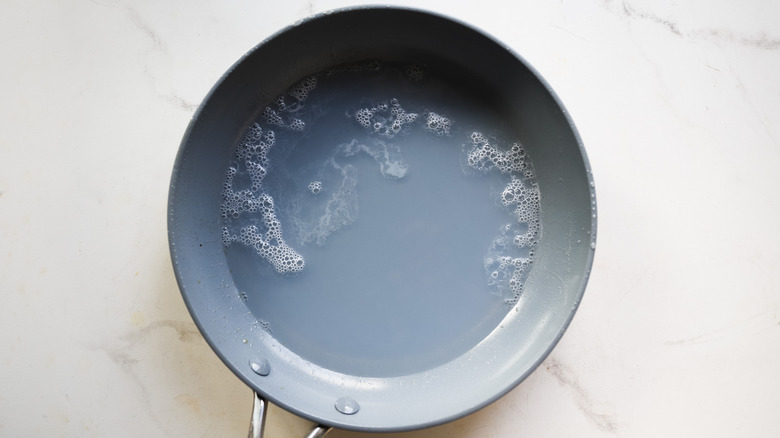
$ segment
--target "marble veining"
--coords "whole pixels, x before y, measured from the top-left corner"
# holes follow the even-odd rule
[[[760,30],[752,34],[743,34],[727,28],[710,28],[686,29],[682,20],[664,16],[636,7],[632,2],[624,0],[620,2],[619,6],[614,5],[612,1],[603,1],[607,8],[625,18],[633,20],[645,20],[660,25],[676,36],[689,38],[696,37],[765,50],[775,50],[780,49],[780,37],[776,37],[769,34],[764,30]]]
[[[143,405],[146,409],[148,417],[153,420],[158,430],[168,436],[177,436],[176,428],[171,426],[167,420],[161,416],[155,406],[159,404],[152,395],[156,392],[150,390],[148,381],[144,377],[150,366],[144,363],[142,358],[150,348],[158,354],[165,355],[165,350],[155,349],[160,340],[165,338],[160,332],[172,331],[178,342],[187,344],[202,343],[202,338],[194,323],[170,320],[162,320],[150,323],[121,337],[119,342],[115,341],[108,342],[100,347],[138,389]],[[176,399],[198,411],[199,409],[197,400],[183,394],[179,394]]]
[[[601,431],[616,434],[619,430],[615,420],[611,415],[600,412],[595,408],[596,404],[591,396],[583,387],[573,370],[557,359],[554,355],[550,355],[543,364],[545,370],[553,376],[557,382],[569,389],[571,394],[575,401],[579,410],[587,417],[589,421]]]
[[[753,337],[762,335],[768,331],[778,330],[780,327],[780,321],[778,321],[776,311],[763,311],[754,315],[739,320],[734,322],[730,322],[702,333],[680,339],[671,340],[663,342],[667,346],[675,347],[704,344],[713,342],[717,342],[740,335]]]
[[[132,24],[152,45],[151,49],[146,50],[145,56],[148,64],[153,64],[156,62],[169,62],[172,55],[170,49],[166,44],[164,39],[160,34],[142,15],[136,8],[130,5],[126,5],[120,9]],[[198,105],[184,98],[171,86],[161,83],[159,78],[149,73],[148,69],[144,69],[144,73],[152,88],[154,89],[161,100],[170,104],[177,108],[189,113],[194,112]],[[169,88],[171,91],[164,91]]]
[[[165,46],[162,39],[140,15],[132,6],[126,6],[124,9],[128,17],[135,27],[143,33],[154,45],[158,49],[165,50]]]
[[[187,112],[193,112],[197,109],[198,105],[193,103],[189,102],[182,97],[176,94],[161,95],[161,93],[160,98],[172,104],[178,108]]]

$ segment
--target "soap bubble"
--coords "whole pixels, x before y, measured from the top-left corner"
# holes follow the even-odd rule
[[[287,125],[282,118],[276,111],[269,107],[266,107],[263,112],[262,116],[265,122],[269,124],[283,127]]]
[[[300,102],[304,102],[308,97],[309,92],[316,88],[317,84],[317,78],[314,76],[309,76],[295,84],[289,89],[287,93],[291,96],[295,98]]]
[[[533,179],[534,175],[529,162],[526,158],[526,152],[519,142],[515,143],[507,150],[502,150],[492,145],[486,136],[478,131],[471,134],[471,145],[467,152],[467,164],[474,169],[481,171],[488,171],[493,168],[497,168],[502,173],[519,173],[523,175],[528,179]]]
[[[387,137],[392,138],[403,131],[404,126],[416,121],[419,115],[415,113],[406,112],[395,97],[388,102],[381,102],[369,108],[361,108],[356,111],[354,115],[355,120],[362,126],[372,132]]]
[[[405,70],[406,76],[410,79],[415,82],[420,81],[423,77],[424,73],[422,67],[416,64],[406,66]]]
[[[364,61],[337,65],[328,68],[323,72],[325,77],[330,77],[338,74],[347,72],[351,73],[368,72],[376,71],[380,70],[383,64],[381,60],[375,59],[370,59]]]
[[[322,185],[321,181],[312,181],[308,186],[309,191],[313,194],[319,194],[322,189]]]
[[[429,112],[426,119],[425,126],[426,130],[433,133],[438,136],[444,136],[449,135],[451,126],[450,120],[434,112]]]
[[[355,113],[355,117],[359,124],[367,128],[371,125],[371,119],[375,113],[370,109],[364,108],[359,110]],[[378,130],[381,126],[380,122],[376,122],[374,130]]]

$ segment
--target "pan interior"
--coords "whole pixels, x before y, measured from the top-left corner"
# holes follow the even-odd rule
[[[489,94],[474,89],[466,78],[449,75],[437,66],[369,60],[337,66],[302,79],[271,103],[247,129],[225,169],[226,174],[220,210],[223,245],[233,281],[260,329],[302,358],[324,368],[349,375],[383,377],[406,375],[437,367],[464,354],[488,336],[517,302],[532,262],[539,231],[539,197],[533,169],[515,130],[504,122]]]

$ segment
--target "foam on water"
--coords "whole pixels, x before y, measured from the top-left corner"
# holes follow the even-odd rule
[[[356,139],[337,145],[318,171],[319,175],[332,174],[336,176],[326,201],[311,207],[304,198],[292,200],[293,211],[291,215],[299,244],[304,245],[314,242],[322,247],[330,234],[353,223],[358,218],[357,175],[353,165],[339,161],[362,153],[374,159],[385,178],[401,179],[408,173],[408,166],[404,161],[399,146],[381,139],[391,139],[400,134],[407,134],[420,118],[418,112],[407,112],[396,97],[346,114],[369,133],[380,137],[361,142]],[[235,163],[227,171],[221,208],[223,223],[223,241],[226,247],[236,242],[255,249],[258,254],[269,261],[279,273],[300,272],[306,266],[303,257],[285,243],[282,233],[282,226],[274,211],[273,198],[262,189],[269,162],[268,155],[275,143],[276,133],[256,123],[248,129],[236,150]],[[502,148],[480,131],[473,131],[464,145],[465,161],[469,167],[483,173],[495,171],[510,177],[499,198],[503,206],[512,208],[515,221],[507,225],[490,245],[484,260],[488,284],[514,305],[522,291],[522,281],[531,263],[530,256],[512,257],[506,254],[510,249],[509,242],[516,248],[532,248],[539,233],[539,196],[532,167],[521,144],[517,141],[508,148]],[[307,126],[297,115],[303,112],[304,104],[318,84],[317,76],[309,76],[295,84],[261,113],[261,121],[266,124],[300,132]],[[449,136],[453,125],[450,119],[433,111],[425,111],[422,129],[439,137]],[[379,71],[382,64],[378,61],[368,61],[329,69],[324,73],[326,77],[343,72]],[[405,76],[414,81],[422,80],[424,70],[418,65],[405,66]],[[234,230],[234,222],[243,214],[258,214],[260,219]],[[250,187],[234,189],[234,181],[239,173],[249,177]],[[318,180],[307,185],[309,193],[316,195],[323,191],[323,182]],[[516,231],[516,224],[524,225],[524,231]],[[513,236],[506,236],[507,230],[515,230]]]
[[[267,173],[268,153],[275,143],[274,131],[264,131],[256,122],[247,132],[237,148],[235,165],[228,168],[222,193],[221,216],[223,222],[222,235],[223,244],[227,247],[236,242],[254,249],[258,255],[270,262],[279,273],[300,272],[305,266],[304,258],[286,244],[283,237],[281,223],[276,217],[273,198],[264,192],[263,181]],[[240,168],[249,178],[249,188],[235,189],[235,180]],[[244,215],[252,215],[257,216],[248,225],[238,226],[237,221]]]
[[[322,189],[322,185],[321,181],[312,181],[308,186],[309,191],[313,194],[316,195],[320,193]]]
[[[497,289],[510,305],[514,305],[520,297],[527,272],[531,265],[532,248],[535,244],[539,231],[540,198],[531,163],[527,159],[526,152],[519,142],[514,143],[511,147],[505,150],[493,145],[484,133],[475,131],[470,135],[471,143],[467,148],[467,165],[481,172],[497,171],[512,177],[500,195],[501,203],[507,207],[513,207],[515,222],[505,226],[500,234],[493,242],[484,260],[484,266],[489,275],[488,283]],[[526,257],[511,257],[511,253],[524,248],[528,249]],[[524,232],[518,229],[518,225],[525,226]]]
[[[419,115],[416,113],[407,113],[401,106],[397,99],[393,98],[389,103],[382,102],[370,108],[362,108],[357,111],[354,116],[355,120],[362,126],[371,132],[379,134],[386,137],[391,138],[400,133],[405,126],[416,121]]]
[[[300,81],[294,85],[288,90],[287,94],[295,99],[300,102],[304,102],[308,97],[309,93],[316,88],[317,84],[317,78],[314,76],[309,76]]]
[[[272,105],[265,108],[261,114],[261,118],[265,123],[294,131],[303,131],[305,127],[305,122],[296,116],[304,108],[304,102],[309,98],[309,93],[317,87],[318,79],[314,76],[309,76],[295,84],[284,94],[276,99]]]
[[[423,79],[424,75],[424,69],[419,65],[415,64],[411,64],[406,66],[404,70],[407,77],[413,82],[417,82]]]
[[[425,126],[425,129],[433,133],[438,136],[446,136],[450,134],[451,121],[445,117],[442,116],[431,111],[427,114]]]
[[[267,106],[239,142],[226,172],[220,209],[223,241],[237,283],[247,292],[247,303],[266,330],[273,321],[277,338],[290,345],[312,343],[318,359],[348,371],[366,357],[374,357],[369,368],[380,375],[406,372],[406,361],[387,347],[395,342],[409,355],[430,356],[431,363],[440,363],[466,347],[443,347],[451,339],[480,340],[479,330],[490,331],[506,311],[520,300],[540,231],[540,199],[533,168],[522,144],[493,125],[485,126],[468,105],[455,109],[445,105],[451,89],[438,90],[431,101],[421,99],[413,87],[434,82],[419,65],[388,67],[378,60],[337,66],[301,80]],[[454,317],[446,326],[429,326],[424,318],[407,330],[394,324],[394,318],[385,314],[363,321],[364,327],[346,344],[325,335],[343,323],[336,316],[322,318],[331,325],[317,329],[318,309],[337,297],[350,306],[372,296],[365,309],[386,301],[386,311],[397,306],[408,308],[407,302],[433,300],[423,308],[446,304],[446,293],[475,302],[457,310],[472,316]],[[342,87],[359,87],[353,77],[367,82],[352,100]],[[373,80],[383,84],[400,79],[406,82],[383,93]],[[354,325],[365,316],[345,312],[343,324]],[[388,353],[380,345],[366,344],[380,333]],[[243,255],[247,249],[260,257],[254,263]],[[487,220],[472,222],[468,219],[473,211]],[[309,328],[305,339],[296,334],[303,325]],[[419,278],[422,283],[400,281],[402,277]],[[312,306],[312,313],[300,313],[303,305]],[[252,303],[256,295],[262,295],[262,305]],[[276,298],[275,292],[300,295]],[[367,220],[373,223],[360,223],[364,208]],[[381,297],[380,292],[399,297]],[[326,297],[315,295],[320,288]]]

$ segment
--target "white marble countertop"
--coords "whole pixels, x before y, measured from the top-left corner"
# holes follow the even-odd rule
[[[686,1],[611,0],[509,2],[493,0],[470,2],[404,0],[398,3],[441,12],[485,29],[524,56],[553,86],[579,128],[593,168],[599,200],[599,241],[589,287],[572,325],[554,352],[532,376],[496,403],[466,418],[429,430],[390,435],[396,437],[533,437],[780,436],[780,69],[780,3],[769,1]],[[245,436],[252,394],[215,356],[196,329],[182,301],[171,268],[166,235],[166,197],[174,156],[191,115],[217,78],[248,49],[282,27],[316,12],[357,3],[349,0],[194,2],[71,1],[31,0],[0,3],[0,293],[0,436],[134,437]],[[268,437],[300,437],[307,431],[308,423],[273,407],[266,432]],[[332,437],[355,437],[361,434],[336,431]]]

